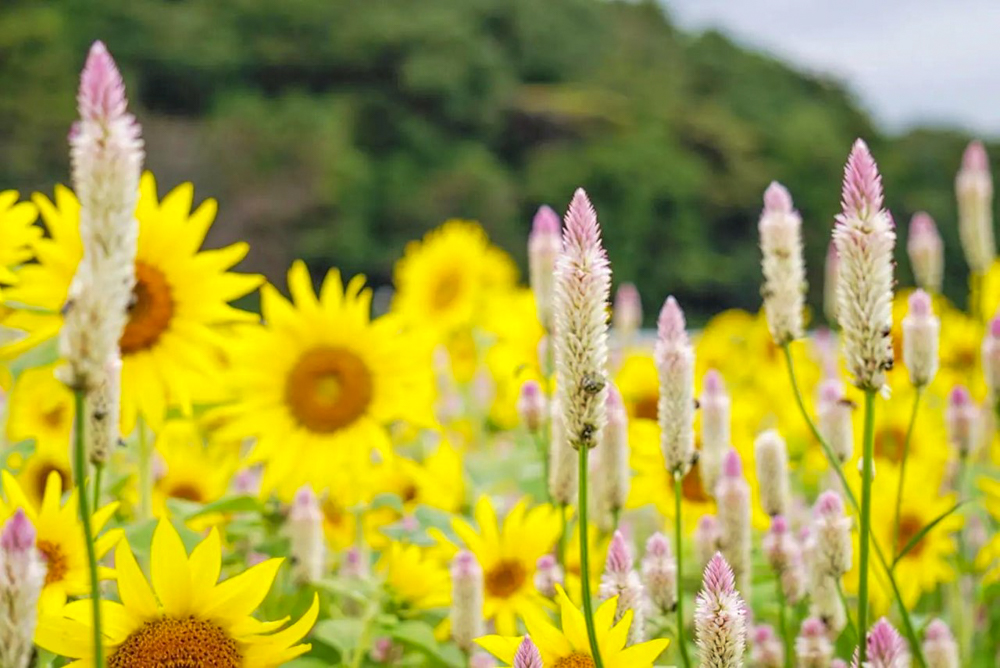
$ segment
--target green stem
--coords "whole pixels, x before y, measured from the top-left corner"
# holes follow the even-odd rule
[[[857,630],[850,612],[850,607],[840,578],[835,579],[838,594],[845,611],[845,616],[847,620],[848,629],[852,635],[853,639],[853,644],[857,644],[859,636]]]
[[[805,406],[797,381],[791,356],[787,344],[782,346],[791,383],[798,407],[812,434],[819,444],[831,468],[838,477],[843,491],[855,513],[860,513],[859,503],[850,486],[838,460],[814,423]],[[922,647],[890,565],[880,547],[879,542],[875,539],[872,543],[877,558],[886,575],[894,594],[913,656],[921,666],[927,666]]]
[[[567,510],[567,505],[563,504],[560,507],[561,531],[558,546],[557,562],[566,570],[566,551],[569,535],[568,531]]]
[[[867,630],[868,606],[868,574],[870,543],[872,469],[874,452],[874,405],[875,391],[870,389],[865,391],[865,404],[862,464],[862,493],[859,538],[860,542],[859,571],[860,576],[858,592],[858,627],[863,634]],[[865,665],[867,649],[865,639],[859,639],[860,665]]]
[[[922,387],[917,387],[907,431],[905,439],[902,447],[902,451],[894,518],[894,529],[893,534],[894,546],[893,553],[897,552],[901,546],[899,544],[899,531],[902,501],[904,490],[906,467],[911,439],[923,389]]]
[[[537,452],[543,467],[543,489],[544,487],[547,502],[552,503],[551,489],[549,489],[550,469],[550,464],[548,452],[548,447],[545,436],[549,429],[549,420],[545,419],[540,428],[533,433],[533,439],[535,442]]]
[[[603,664],[600,654],[595,628],[590,587],[590,571],[589,566],[587,482],[589,448],[584,444],[578,444],[579,462],[578,506],[580,545],[581,577],[581,597],[583,601],[584,615],[593,659],[596,668],[603,668]]]
[[[675,516],[675,548],[677,567],[676,577],[677,583],[677,603],[676,607],[677,619],[677,627],[676,638],[683,664],[686,668],[690,668],[690,661],[687,650],[684,633],[683,590],[683,578],[682,557],[683,551],[682,530],[681,502],[683,495],[683,476],[675,472],[674,476]]]
[[[137,424],[139,447],[139,483],[140,501],[139,516],[140,520],[149,520],[152,516],[152,490],[153,486],[152,473],[153,456],[152,447],[149,441],[144,420],[140,417]]]
[[[787,605],[781,582],[781,572],[775,571],[776,583],[776,588],[779,605],[779,627],[784,648],[784,662],[785,668],[792,668],[792,642],[788,632],[788,628],[786,620],[786,609]]]
[[[102,477],[104,466],[103,464],[94,463],[93,498],[94,508],[95,512],[100,506],[102,483]]]
[[[89,569],[93,617],[94,665],[98,668],[103,668],[103,639],[100,604],[101,603],[97,562],[89,505],[85,481],[87,475],[84,430],[85,426],[85,394],[83,390],[75,390],[75,423],[73,452],[80,518],[83,526]]]

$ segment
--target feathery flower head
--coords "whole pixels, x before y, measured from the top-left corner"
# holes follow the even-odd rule
[[[596,213],[583,189],[577,189],[566,215],[562,250],[555,265],[555,352],[557,385],[562,393],[562,409],[568,441],[574,449],[596,447],[606,421],[607,367],[608,353],[606,308],[610,292],[611,271],[602,242]]]
[[[810,531],[809,546],[814,578],[827,578],[838,579],[850,570],[852,561],[851,517],[845,515],[843,501],[837,492],[828,489],[819,496],[813,510],[814,520]]]
[[[936,294],[940,293],[943,279],[944,259],[943,243],[934,221],[927,212],[917,212],[911,219],[908,235],[907,250],[911,266],[917,285],[921,288],[931,293]]]
[[[946,623],[939,619],[934,619],[926,628],[922,649],[927,662],[928,668],[958,668],[960,664],[959,649],[954,637]]]
[[[37,619],[38,602],[46,577],[46,564],[35,546],[36,535],[34,527],[22,509],[18,509],[0,530],[0,600],[3,612],[0,616],[0,665],[12,668],[26,668],[30,663],[33,651],[33,640]]]
[[[997,400],[997,395],[1000,388],[1000,316],[994,316],[988,326],[982,344],[982,362],[984,378],[988,389],[994,402]]]
[[[730,449],[724,458],[722,474],[718,481],[716,489],[717,513],[720,529],[719,535],[721,551],[734,572],[741,591],[745,596],[749,595],[752,554],[752,538],[750,488],[743,476],[743,466],[739,455],[735,449]]]
[[[676,607],[677,595],[676,564],[671,551],[669,540],[662,533],[656,532],[647,541],[641,567],[642,580],[648,600],[653,608],[665,613],[671,611]]]
[[[512,668],[543,668],[542,659],[538,649],[531,640],[529,636],[525,636],[518,648],[515,654]]]
[[[654,352],[660,387],[658,415],[661,432],[661,445],[667,470],[676,476],[685,476],[693,464],[695,453],[695,440],[693,427],[695,406],[694,395],[694,354],[686,329],[684,314],[674,297],[669,296],[663,305],[658,320],[658,335]]]
[[[562,405],[565,400],[558,392],[550,403],[550,428],[551,436],[548,455],[549,459],[549,474],[548,485],[549,493],[554,502],[560,505],[570,505],[577,495],[578,483],[578,468],[576,454],[569,440],[565,424],[566,417]]]
[[[957,174],[955,183],[958,209],[960,239],[969,267],[974,274],[982,274],[988,272],[995,256],[995,242],[993,229],[992,210],[993,187],[988,158],[983,144],[979,141],[972,141],[964,152],[961,167]]]
[[[729,668],[742,665],[747,633],[747,612],[744,602],[736,590],[733,571],[720,553],[715,553],[705,570],[702,589],[696,599],[694,619],[697,643],[700,651],[700,666],[708,668]]]
[[[762,541],[762,547],[770,566],[778,576],[783,593],[787,601],[794,604],[801,599],[804,594],[806,579],[801,547],[798,541],[792,533],[786,519],[783,515],[776,515],[771,520],[770,526]]]
[[[716,369],[710,369],[704,374],[702,395],[699,400],[701,413],[702,445],[699,455],[699,469],[704,486],[713,493],[719,477],[724,455],[731,446],[731,401],[726,391],[722,376]]]
[[[840,269],[840,261],[835,241],[831,240],[826,256],[824,270],[823,301],[824,314],[828,323],[832,325],[837,322],[838,296],[838,284]]]
[[[860,138],[855,143],[845,168],[842,202],[843,212],[837,216],[833,235],[840,261],[837,296],[837,316],[843,332],[843,348],[848,367],[857,386],[866,390],[883,390],[887,371],[893,366],[892,325],[894,224],[888,212],[882,208],[883,199],[881,178],[867,145]]]
[[[716,516],[711,514],[704,514],[699,519],[694,534],[694,541],[698,564],[702,568],[706,567],[711,557],[720,549],[720,532]]]
[[[770,625],[758,625],[753,628],[751,636],[751,664],[763,668],[781,668],[784,664],[784,647],[782,641]]]
[[[547,400],[538,381],[530,379],[522,383],[516,407],[522,423],[531,433],[539,430],[543,424],[547,405]]]
[[[633,564],[633,559],[627,544],[621,531],[616,530],[608,549],[606,564],[606,572],[616,574],[623,574],[632,570]]]
[[[633,569],[633,558],[620,530],[615,532],[608,549],[605,571],[602,575],[598,597],[603,601],[617,599],[615,618],[616,623],[625,617],[626,613],[632,612],[632,620],[627,643],[633,645],[643,641],[645,616],[644,603],[644,587],[638,575]]]
[[[550,554],[540,556],[536,563],[536,569],[534,579],[535,588],[544,596],[548,598],[554,598],[557,593],[557,585],[564,586],[565,581],[564,572],[554,555]]]
[[[926,292],[918,289],[911,294],[908,301],[909,311],[902,321],[903,341],[903,360],[909,374],[911,382],[915,387],[923,387],[929,384],[936,374],[939,363],[939,345],[940,321],[933,313],[931,296]]]
[[[854,408],[854,403],[847,399],[841,381],[834,378],[825,381],[820,385],[818,407],[818,422],[817,426],[821,434],[841,463],[848,461],[853,453],[854,432],[852,415]]]
[[[762,291],[765,312],[772,337],[777,345],[781,345],[803,336],[803,315],[806,284],[801,235],[801,217],[793,209],[791,196],[785,187],[773,181],[764,194],[764,208],[758,225],[762,255],[762,270],[764,277]]]
[[[594,477],[594,501],[596,509],[596,520],[600,529],[606,532],[612,530],[614,518],[620,509],[624,507],[628,498],[631,484],[630,452],[628,432],[628,416],[621,394],[614,383],[609,383],[607,398],[607,422],[603,435],[602,445],[594,452],[594,465],[602,474]]]
[[[539,320],[546,330],[550,332],[553,322],[553,305],[554,273],[555,263],[562,246],[561,225],[558,214],[549,206],[544,205],[539,208],[534,217],[528,243],[529,280],[534,296]]]
[[[979,440],[979,411],[968,390],[963,385],[956,385],[949,394],[945,414],[948,431],[949,441],[961,457],[967,457],[975,450]]]
[[[98,465],[105,465],[120,439],[120,395],[122,364],[121,355],[115,350],[113,356],[105,363],[102,375],[97,379],[86,406],[87,412],[87,428],[85,432],[88,456],[91,463]]]
[[[370,564],[368,559],[362,551],[356,547],[350,547],[344,554],[341,563],[339,572],[340,576],[348,579],[359,580],[365,579],[370,574]]]
[[[893,626],[884,617],[879,619],[867,634],[867,650],[865,668],[909,668],[912,663],[903,639]],[[855,656],[854,666],[858,665],[857,656]]]
[[[641,326],[643,314],[640,294],[635,284],[627,282],[621,284],[616,292],[613,310],[613,325],[615,330],[626,340],[630,339]]]
[[[754,444],[757,479],[766,482],[760,486],[760,498],[763,509],[768,515],[773,516],[786,512],[790,498],[788,457],[785,441],[777,430],[769,429],[758,435]]]
[[[18,508],[6,523],[0,532],[0,549],[6,555],[21,554],[34,548],[36,533],[33,525],[26,515],[23,509]]]
[[[809,617],[802,622],[799,634],[795,641],[795,651],[798,664],[801,668],[830,668],[833,656],[834,648],[829,638],[829,633],[827,627],[822,620],[816,617]]]
[[[471,551],[461,550],[453,558],[451,566],[452,592],[452,602],[450,616],[452,638],[461,649],[468,651],[474,646],[474,640],[484,634],[483,606],[484,602],[484,578],[482,569],[475,555]]]
[[[323,530],[324,516],[317,497],[310,485],[305,485],[296,492],[288,516],[287,528],[290,541],[290,553],[292,557],[294,575],[297,581],[304,584],[316,582],[322,578],[325,572],[326,546]]]

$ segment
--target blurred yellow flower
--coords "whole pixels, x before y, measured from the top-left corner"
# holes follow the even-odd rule
[[[451,582],[448,568],[438,560],[428,555],[427,551],[418,546],[394,541],[388,546],[376,564],[375,570],[383,575],[391,593],[404,605],[415,610],[428,610],[447,607],[451,601]]]
[[[37,208],[31,202],[19,202],[19,193],[11,190],[0,191],[0,286],[9,286],[18,282],[18,277],[12,270],[28,260],[32,257],[32,245],[41,235],[41,229],[33,224],[37,217]],[[0,302],[4,301],[4,293],[0,292]]]
[[[167,517],[167,500],[173,498],[205,504],[221,499],[228,491],[230,481],[238,466],[238,452],[227,444],[205,443],[197,422],[186,419],[171,419],[164,423],[156,437],[155,449],[162,459],[164,470],[163,475],[157,479],[154,489],[154,514],[158,517]],[[220,519],[207,517],[191,526],[196,529],[202,529]]]

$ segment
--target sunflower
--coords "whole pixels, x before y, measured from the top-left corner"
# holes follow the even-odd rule
[[[279,631],[286,620],[262,622],[250,617],[269,591],[282,559],[270,559],[220,583],[221,549],[219,534],[215,529],[188,555],[177,532],[168,521],[161,520],[153,534],[151,561],[152,588],[142,573],[126,541],[120,542],[114,556],[120,602],[101,601],[105,650],[107,668],[137,668],[147,666],[215,666],[233,668],[262,668],[280,665],[312,649],[310,644],[297,644],[312,628],[318,613],[318,598],[298,621]],[[69,666],[92,667],[93,641],[90,599],[69,603],[60,613],[40,616],[35,642],[41,647],[61,656],[77,659]]]
[[[321,486],[343,465],[364,466],[373,451],[388,453],[390,449],[389,425],[396,420],[429,427],[433,389],[429,349],[413,337],[404,336],[393,316],[370,319],[371,290],[364,288],[364,276],[355,276],[345,288],[337,271],[328,272],[317,297],[304,262],[294,262],[287,276],[293,301],[286,300],[273,286],[265,285],[261,290],[264,325],[246,329],[234,346],[234,365],[229,375],[241,393],[235,405],[224,409],[231,420],[218,431],[223,438],[258,437],[249,459],[267,463],[263,485],[265,490],[293,481]]]
[[[944,467],[938,464],[913,460],[908,463],[904,491],[901,504],[898,541],[895,534],[895,509],[900,469],[892,464],[880,462],[877,466],[877,484],[872,487],[871,535],[887,555],[897,554],[927,525],[955,505],[956,497],[955,493],[941,494]],[[935,591],[940,584],[952,581],[955,576],[951,563],[958,551],[954,535],[963,526],[963,517],[953,513],[939,523],[894,565],[894,575],[906,606],[911,609],[916,605],[922,594]],[[876,610],[885,611],[893,600],[893,593],[884,574],[876,565],[871,570],[873,574],[869,590],[873,606]],[[847,587],[855,592],[859,581],[858,564],[854,559],[853,569],[847,576]],[[859,553],[858,535],[855,531],[855,554]],[[860,499],[860,489],[854,491]]]
[[[538,320],[534,297],[530,289],[524,288],[498,294],[491,298],[483,328],[494,339],[486,352],[485,363],[493,380],[494,396],[490,409],[490,419],[499,429],[512,429],[520,423],[516,407],[521,387],[526,380],[541,380],[541,371],[539,363],[539,346],[544,335],[544,329]]]
[[[54,471],[49,474],[41,504],[37,505],[29,500],[21,486],[7,471],[2,471],[2,478],[6,503],[0,500],[0,518],[5,519],[21,508],[36,529],[36,546],[47,563],[46,579],[39,603],[40,610],[56,609],[65,604],[67,597],[84,595],[90,591],[89,569],[84,532],[79,519],[76,489],[71,493],[65,504],[59,504],[63,489],[60,475]],[[112,529],[96,539],[94,546],[99,560],[124,536],[121,529]],[[118,503],[111,503],[96,511],[91,519],[94,535],[98,535],[118,507]],[[108,569],[100,568],[100,578],[107,579],[113,575]]]
[[[231,273],[227,270],[243,259],[250,248],[244,243],[198,252],[217,211],[215,200],[207,200],[192,212],[193,187],[189,182],[176,187],[159,202],[154,177],[148,173],[142,176],[136,214],[139,230],[135,271],[136,279],[128,322],[119,342],[122,355],[122,433],[131,434],[139,414],[157,429],[170,405],[189,413],[193,402],[202,401],[201,390],[217,383],[221,354],[219,350],[226,342],[214,328],[225,323],[252,320],[254,315],[234,308],[227,303],[248,294],[262,282],[262,277]],[[33,243],[38,262],[21,268],[19,284],[10,290],[9,299],[32,308],[11,313],[6,325],[29,332],[26,338],[6,347],[6,354],[13,356],[57,334],[63,322],[60,313],[83,252],[79,228],[80,205],[71,190],[57,185],[54,201],[39,193],[33,196],[49,235]]]
[[[402,456],[392,455],[377,469],[383,472],[381,490],[399,495],[405,512],[411,512],[421,505],[427,506],[451,513],[458,513],[465,504],[465,484],[462,457],[447,439],[443,439],[432,453],[419,462]]]
[[[483,315],[486,299],[492,291],[512,288],[516,282],[517,272],[514,263],[506,253],[491,245],[483,229],[475,221],[449,220],[438,228],[427,233],[421,241],[410,242],[395,267],[394,280],[397,291],[393,306],[408,325],[431,326],[441,332],[448,332],[472,325]]]
[[[912,415],[915,391],[908,381],[894,387],[891,400],[879,402],[875,418],[873,451],[879,467],[884,460],[897,467],[901,462]],[[947,445],[947,433],[944,421],[945,403],[942,398],[928,391],[922,398],[910,436],[908,461],[919,461],[944,467],[950,451]],[[857,410],[855,414],[855,434],[862,434],[864,411]],[[860,448],[856,448],[854,455],[855,463],[860,457]]]
[[[582,564],[580,548],[580,542],[579,523],[574,523],[573,531],[567,539],[564,557],[565,587],[572,601],[582,601],[581,595],[582,581]],[[588,547],[591,587],[592,591],[596,591],[605,568],[607,551],[611,539],[611,535],[603,535],[594,523],[589,523],[588,528]]]
[[[574,605],[560,586],[557,595],[561,617],[561,629],[551,624],[544,615],[534,614],[523,617],[528,633],[541,655],[543,665],[552,668],[593,668],[594,663],[583,613]],[[669,640],[657,639],[626,647],[627,638],[632,619],[632,610],[627,611],[618,623],[614,623],[617,598],[612,598],[602,603],[594,614],[594,623],[602,664],[608,668],[652,668],[654,662],[669,644]],[[487,636],[477,639],[479,645],[507,664],[513,665],[515,653],[523,638],[517,637]]]
[[[172,419],[165,422],[157,434],[155,449],[162,459],[166,471],[156,482],[154,490],[154,514],[158,517],[167,517],[167,499],[173,498],[204,504],[218,500],[227,493],[230,481],[238,466],[237,452],[225,444],[204,443],[202,435],[196,422],[188,419]]]
[[[985,572],[983,579],[984,586],[1000,581],[1000,533],[996,533],[980,550],[975,562],[978,569]],[[978,482],[985,495],[983,502],[984,507],[996,520],[1000,521],[1000,481],[982,477]]]
[[[403,544],[394,540],[382,554],[375,566],[375,570],[383,576],[390,591],[403,606],[415,610],[429,610],[447,607],[451,601],[451,581],[449,572],[446,566],[428,553],[425,549],[413,544]]]
[[[10,190],[0,192],[0,285],[12,285],[18,282],[18,276],[11,270],[32,258],[31,246],[41,235],[41,230],[33,224],[37,216],[37,209],[31,202],[18,202],[20,193]],[[4,298],[3,293],[0,293],[0,303]]]
[[[561,531],[558,510],[547,504],[528,510],[527,501],[523,499],[508,513],[501,526],[489,497],[482,496],[475,505],[474,514],[479,531],[462,518],[454,518],[451,526],[470,551],[474,553],[483,569],[485,586],[484,616],[488,620],[494,620],[497,631],[504,635],[512,635],[516,630],[516,618],[543,611],[550,604],[536,589],[533,582],[538,558],[552,551]]]
[[[619,389],[630,420],[644,419],[655,422],[658,418],[659,384],[659,377],[651,351],[634,349],[626,352],[615,378],[615,384]]]

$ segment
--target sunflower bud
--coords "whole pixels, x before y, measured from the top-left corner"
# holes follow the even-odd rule
[[[939,346],[940,320],[934,315],[930,296],[922,290],[917,290],[909,296],[909,311],[902,321],[903,341],[903,361],[909,373],[910,379],[914,387],[921,388],[927,386],[933,379],[937,371],[939,362]]]
[[[452,638],[461,650],[468,651],[473,648],[475,639],[483,635],[484,629],[483,612],[484,586],[482,569],[474,554],[468,551],[461,551],[454,557],[451,567],[452,590],[451,623]]]
[[[911,219],[908,236],[907,249],[916,284],[921,288],[931,294],[939,294],[942,286],[944,265],[944,257],[943,244],[933,219],[925,212],[917,212]]]

